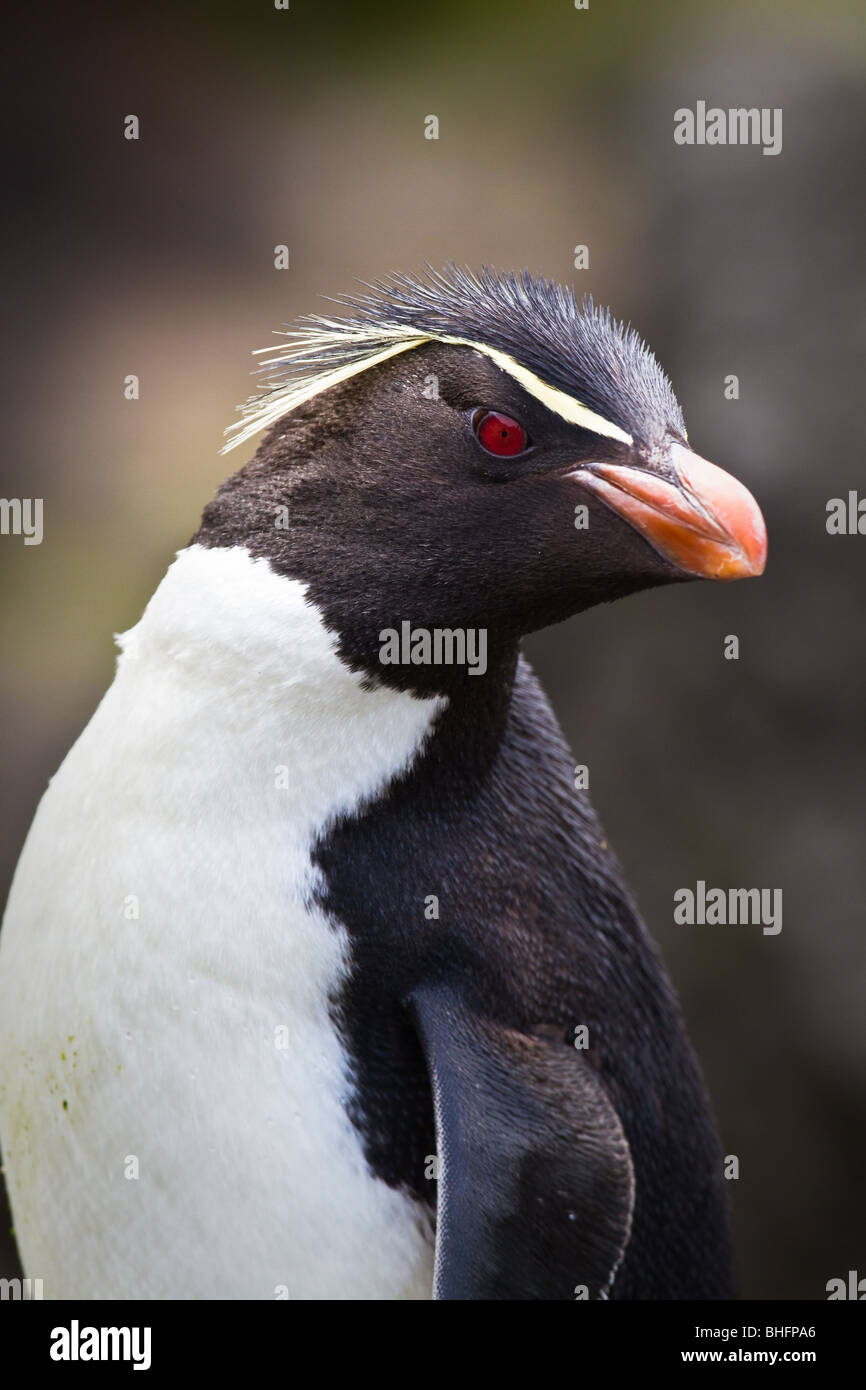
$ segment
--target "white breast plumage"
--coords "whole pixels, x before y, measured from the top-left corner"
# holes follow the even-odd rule
[[[376,794],[416,756],[442,703],[363,685],[336,655],[336,643],[303,590],[242,550],[191,547],[178,555],[138,626],[124,636],[115,682],[43,797],[18,867],[0,940],[0,1131],[19,1244],[28,1276],[43,1279],[46,1298],[430,1298],[432,1237],[419,1205],[372,1176],[345,1108],[353,1083],[327,1004],[351,965],[347,934],[315,906],[311,848],[322,827]]]

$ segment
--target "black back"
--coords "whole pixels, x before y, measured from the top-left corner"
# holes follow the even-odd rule
[[[610,1297],[620,1299],[726,1298],[731,1294],[730,1249],[721,1157],[699,1072],[658,954],[638,916],[587,797],[572,786],[572,759],[536,680],[521,661],[511,691],[502,685],[493,701],[487,687],[450,705],[422,761],[363,814],[335,825],[314,853],[327,885],[321,904],[349,929],[356,971],[333,1009],[354,1060],[358,1094],[353,1113],[372,1169],[389,1182],[433,1203],[436,1186],[424,1177],[425,1157],[435,1152],[431,1095],[424,1057],[405,1003],[419,983],[454,978],[455,966],[480,1014],[527,1033],[547,1024],[573,1049],[576,1025],[588,1024],[590,1045],[584,1059],[596,1070],[620,1117],[632,1153],[636,1193],[632,1235]],[[439,898],[439,920],[425,920],[425,897]]]

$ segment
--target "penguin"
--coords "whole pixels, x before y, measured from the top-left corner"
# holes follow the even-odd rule
[[[767,538],[759,506],[743,485],[692,450],[670,380],[634,330],[543,277],[450,267],[376,281],[285,333],[263,357],[263,383],[230,431],[228,449],[257,438],[255,455],[221,486],[132,630],[120,637],[116,678],[43,796],[18,863],[0,938],[0,1136],[21,1261],[49,1298],[387,1300],[719,1300],[734,1296],[723,1164],[711,1108],[671,983],[593,810],[557,721],[519,646],[525,635],[630,593],[699,578],[727,581],[763,572]]]

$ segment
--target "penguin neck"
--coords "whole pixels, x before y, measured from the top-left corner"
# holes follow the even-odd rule
[[[373,689],[364,673],[352,670],[338,656],[338,635],[327,627],[301,582],[277,574],[266,560],[253,558],[243,547],[222,548],[193,545],[180,552],[147,607],[139,624],[120,639],[122,654],[109,700],[115,721],[127,724],[140,749],[171,762],[176,780],[190,785],[196,802],[222,815],[235,806],[244,817],[275,814],[305,841],[337,815],[352,812],[413,766],[446,703],[442,696],[421,697],[380,686]]]
[[[152,684],[151,703],[170,710],[177,732],[195,727],[194,747],[202,751],[205,738],[220,766],[233,757],[234,777],[242,767],[259,780],[284,765],[289,784],[306,786],[318,819],[357,803],[359,796],[376,796],[395,777],[422,763],[428,792],[453,794],[456,779],[462,787],[481,781],[494,763],[507,725],[518,656],[517,643],[496,650],[484,674],[474,677],[464,672],[444,690],[424,693],[371,681],[369,672],[349,667],[339,654],[340,637],[311,600],[304,584],[276,572],[265,558],[255,558],[242,546],[222,548],[194,544],[180,552],[152,598],[139,624],[119,639],[122,651],[116,683],[140,701],[142,681]],[[326,807],[318,795],[318,781],[331,790],[334,804]]]
[[[429,791],[452,792],[457,773],[462,785],[481,782],[495,763],[508,725],[519,653],[516,642],[513,647],[498,654],[483,677],[466,679],[451,688],[419,761],[424,763]]]

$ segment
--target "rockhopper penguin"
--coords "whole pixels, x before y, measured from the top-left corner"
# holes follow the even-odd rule
[[[694,577],[729,579],[761,573],[767,544],[759,507],[738,482],[691,451],[672,386],[637,334],[543,279],[453,269],[372,285],[341,318],[314,318],[269,354],[269,387],[244,409],[235,442],[265,431],[255,457],[222,486],[122,646],[115,681],[43,797],[17,868],[0,943],[0,1134],[22,1263],[50,1298],[545,1299],[720,1299],[732,1294],[722,1160],[704,1090],[671,987],[604,839],[551,709],[518,649],[522,636],[606,600]]]

